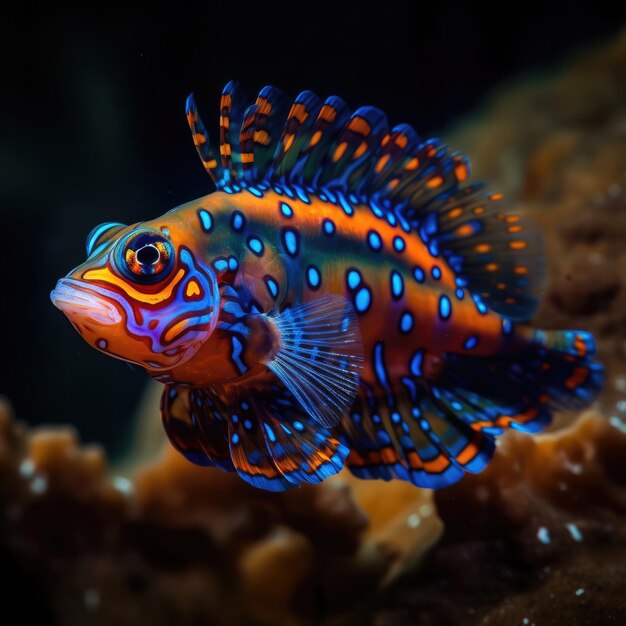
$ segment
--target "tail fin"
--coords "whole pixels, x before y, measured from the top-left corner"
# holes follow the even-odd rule
[[[467,394],[489,399],[489,403],[501,409],[515,412],[510,419],[502,416],[495,426],[507,426],[528,432],[537,432],[550,422],[552,410],[578,409],[589,405],[601,389],[604,377],[604,367],[592,359],[595,352],[595,341],[590,333],[583,331],[535,331],[531,342],[520,354],[494,359],[449,355],[445,387],[463,396]],[[536,414],[531,420],[515,419],[515,415],[528,415],[529,410]]]

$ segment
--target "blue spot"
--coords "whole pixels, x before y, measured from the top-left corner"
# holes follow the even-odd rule
[[[431,274],[433,278],[433,279],[438,280],[441,278],[441,270],[438,265],[434,265],[431,270]]]
[[[268,424],[264,423],[264,427],[266,432],[269,439],[272,443],[276,442],[276,437],[272,429]]]
[[[297,194],[300,200],[307,204],[310,204],[310,200],[308,196],[303,189],[299,187],[295,187],[296,191]]]
[[[421,416],[421,411],[419,407],[415,406],[412,409],[412,413],[413,417],[417,419],[418,418]]]
[[[419,424],[422,430],[426,432],[430,430],[430,425],[426,420],[422,419],[423,420],[420,420]]]
[[[211,215],[207,210],[201,209],[198,213],[201,223],[202,229],[206,232],[211,232],[213,225],[213,219]]]
[[[287,204],[283,202],[282,204],[281,202],[280,208],[282,215],[288,218],[289,218],[293,217],[294,213],[292,208]]]
[[[296,230],[290,229],[283,229],[283,241],[284,247],[286,251],[289,255],[293,257],[297,255],[299,246],[298,234]]]
[[[413,315],[409,312],[405,312],[402,316],[400,322],[400,328],[401,332],[405,334],[410,332],[412,330],[414,322]]]
[[[278,195],[282,195],[283,193],[282,189],[278,186],[274,186],[273,188],[274,192],[278,194]]]
[[[452,401],[451,404],[452,408],[456,410],[456,411],[460,411],[463,410],[463,405],[457,401]]]
[[[455,292],[457,299],[462,300],[464,299],[464,293],[463,289],[459,288],[457,288]]]
[[[487,306],[482,302],[478,296],[474,295],[475,296],[472,296],[475,302],[477,309],[481,315],[485,315],[488,311]]]
[[[278,285],[276,281],[272,278],[267,276],[265,280],[268,290],[273,298],[276,299],[276,298],[278,294]]]
[[[338,193],[339,200],[342,207],[345,213],[350,216],[353,215],[354,211],[353,207],[351,206],[345,197],[342,193]]]
[[[241,408],[245,410],[248,410],[249,406],[250,405],[246,402],[242,402],[241,404]]]
[[[329,219],[324,219],[322,225],[324,233],[328,236],[332,236],[335,232],[335,224]]]
[[[285,193],[289,198],[293,199],[295,196],[293,192],[289,187],[285,187],[284,189]]]
[[[445,295],[441,295],[439,301],[439,315],[442,320],[446,320],[450,317],[451,313],[451,304],[450,299]]]
[[[247,244],[250,250],[257,256],[262,256],[264,249],[264,244],[260,239],[250,236],[247,241]]]
[[[424,350],[419,350],[414,353],[411,359],[410,365],[410,369],[411,373],[415,376],[422,376],[422,365]]]
[[[413,275],[416,281],[422,284],[425,278],[425,274],[422,268],[418,266],[416,266],[413,271]]]
[[[394,299],[398,299],[402,297],[404,289],[403,279],[398,271],[392,270],[390,275],[391,283],[391,291]]]
[[[245,218],[243,214],[239,211],[234,211],[231,218],[231,225],[234,231],[240,232],[244,228],[245,224]]]
[[[386,217],[388,222],[391,226],[395,226],[397,222],[396,216],[392,213],[388,212]]]
[[[355,300],[355,306],[358,312],[362,313],[366,312],[369,308],[371,303],[371,295],[369,289],[363,287],[356,293]]]
[[[362,419],[360,414],[358,413],[352,413],[350,417],[355,424],[360,424]]]
[[[228,261],[225,259],[221,258],[216,260],[213,263],[214,268],[219,272],[225,271],[228,267]]]
[[[502,319],[502,331],[503,335],[507,336],[511,334],[513,329],[513,326],[510,320],[506,318]]]
[[[373,251],[380,251],[382,247],[382,240],[378,232],[374,231],[375,230],[370,230],[368,234],[368,243],[370,247]]]
[[[401,417],[400,413],[396,412],[393,412],[391,415],[391,419],[393,423],[397,424],[400,423],[401,419]]]
[[[255,196],[260,198],[263,197],[263,193],[258,189],[254,187],[250,186],[247,190]]]
[[[231,338],[232,352],[231,356],[232,360],[235,364],[240,374],[242,374],[248,371],[248,367],[245,365],[241,359],[241,354],[243,350],[243,345],[240,339],[234,334]]]
[[[360,285],[361,281],[361,276],[358,270],[348,270],[347,277],[347,282],[350,289],[354,290]]]
[[[244,426],[247,430],[251,430],[253,426],[252,421],[248,419],[244,420]]]
[[[307,278],[308,284],[311,289],[318,289],[320,285],[321,281],[321,276],[319,271],[316,267],[311,265],[307,269]]]
[[[228,266],[231,271],[235,271],[237,270],[239,265],[237,260],[234,256],[230,256],[228,260]]]
[[[379,207],[374,199],[370,199],[370,203],[371,209],[374,215],[379,218],[382,218],[384,214],[383,210]]]
[[[398,252],[403,252],[405,248],[405,242],[403,238],[402,237],[396,236],[393,240],[393,245],[394,249]]]
[[[304,430],[304,425],[299,421],[294,421],[292,424],[295,430],[299,432],[303,432]]]
[[[325,194],[320,192],[318,195],[319,195],[320,200],[324,201],[322,202],[327,202],[328,199],[326,195]]]
[[[382,341],[378,341],[374,347],[374,365],[375,371],[379,384],[387,391],[389,391],[389,384],[384,354],[384,344]]]
[[[236,445],[237,444],[239,443],[239,435],[236,433],[235,432],[232,436],[232,443]]]
[[[464,343],[463,348],[467,350],[470,350],[476,347],[478,343],[478,337],[476,336],[471,336],[467,338],[467,339]]]
[[[378,424],[381,423],[381,419],[379,415],[377,414],[373,414],[372,417],[372,421],[374,424]]]

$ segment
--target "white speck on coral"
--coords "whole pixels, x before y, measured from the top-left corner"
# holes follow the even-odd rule
[[[411,514],[407,519],[407,523],[409,527],[413,528],[417,528],[420,524],[421,523],[421,519],[419,515],[417,514]]]
[[[100,596],[98,592],[94,589],[87,589],[84,594],[84,604],[86,609],[90,612],[95,612],[99,608],[100,602]]]
[[[46,490],[48,485],[47,478],[40,476],[33,478],[30,484],[30,490],[34,493],[39,495],[43,494]]]
[[[525,618],[527,617],[523,618],[522,622],[524,625],[528,625],[530,621],[529,618]]]
[[[608,195],[613,198],[616,198],[620,196],[622,192],[622,189],[620,185],[616,183],[613,184],[608,187]]]
[[[420,506],[419,513],[422,517],[429,517],[432,513],[432,507],[428,504],[424,504]]]
[[[30,459],[26,459],[21,463],[19,467],[19,471],[20,475],[24,478],[29,478],[33,476],[35,469],[34,463]]]
[[[118,490],[118,491],[127,495],[131,494],[133,490],[133,485],[131,481],[121,476],[116,476],[113,480],[113,484],[114,488]]]
[[[576,525],[572,523],[568,523],[567,522],[566,527],[574,541],[579,542],[583,541],[583,536],[582,534]]]
[[[576,596],[580,596],[584,594],[585,592],[584,588],[580,588],[575,591]]]
[[[617,402],[616,407],[619,412],[626,412],[626,400],[621,400]]]
[[[545,527],[540,527],[537,532],[537,536],[540,542],[546,545],[550,544],[551,542],[549,532],[547,528]]]
[[[609,424],[621,432],[621,433],[626,434],[626,423],[623,422],[619,416],[613,416],[609,417]]]

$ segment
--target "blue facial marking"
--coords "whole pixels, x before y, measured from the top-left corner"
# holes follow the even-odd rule
[[[400,253],[404,251],[405,249],[405,242],[403,238],[398,236],[395,236],[393,240],[393,246],[396,251]]]
[[[433,279],[438,280],[441,278],[441,270],[438,265],[434,265],[431,270],[431,274],[433,278]]]
[[[213,220],[212,216],[208,211],[204,209],[199,209],[198,214],[201,224],[201,226],[204,232],[211,232],[213,225]]]
[[[322,225],[324,233],[328,236],[332,236],[335,232],[336,227],[334,223],[329,219],[324,219]]]
[[[264,250],[264,246],[263,242],[259,239],[255,237],[249,237],[247,243],[250,250],[257,256],[261,256]]]
[[[276,298],[278,294],[278,284],[273,278],[269,277],[265,279],[268,290],[273,299],[277,299]]]
[[[469,336],[464,343],[463,348],[467,350],[470,350],[476,347],[478,343],[478,337],[476,336]]]
[[[231,225],[234,231],[240,232],[244,228],[245,224],[245,218],[243,214],[239,211],[234,211],[231,218]]]
[[[287,218],[292,218],[294,214],[293,210],[288,204],[283,202],[282,204],[281,202],[280,208],[282,215],[286,217]]]
[[[412,329],[414,324],[414,320],[413,315],[409,312],[405,312],[402,316],[400,322],[400,326],[401,332],[405,334],[410,332]]]
[[[425,274],[422,268],[418,266],[416,266],[413,271],[413,275],[416,281],[420,283],[423,283],[425,278]]]
[[[410,369],[411,373],[415,376],[422,376],[422,366],[424,350],[419,350],[415,352],[411,359],[410,365]]]
[[[363,287],[356,293],[355,300],[355,306],[358,312],[362,313],[366,312],[369,308],[371,303],[371,295],[369,289]]]
[[[311,289],[318,289],[321,283],[321,276],[319,270],[314,266],[312,265],[307,268],[307,278],[308,284]]]

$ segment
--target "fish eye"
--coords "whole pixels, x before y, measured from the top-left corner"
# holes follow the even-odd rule
[[[122,273],[130,279],[148,284],[158,282],[170,274],[174,264],[174,249],[172,243],[160,231],[146,230],[131,232],[120,241],[117,253],[117,264]]]

